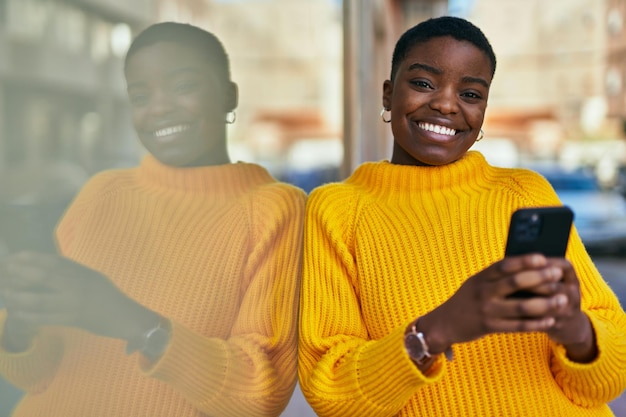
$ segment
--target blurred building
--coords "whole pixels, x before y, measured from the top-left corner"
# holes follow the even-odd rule
[[[605,83],[606,92],[608,103],[608,114],[613,117],[619,118],[626,125],[626,13],[626,0],[608,0],[606,11],[607,45],[607,65]]]
[[[613,135],[612,125],[606,117],[605,78],[607,39],[606,1],[590,0],[568,0],[552,1],[530,0],[522,2],[515,0],[478,0],[469,18],[485,32],[495,50],[498,61],[498,68],[492,85],[485,129],[488,137],[504,137],[514,140],[523,150],[546,157],[555,155],[564,141],[594,139]]]
[[[43,159],[56,159],[78,164],[91,172],[115,164],[126,163],[122,156],[129,154],[123,150],[134,143],[125,111],[125,87],[123,82],[121,57],[128,46],[133,28],[141,26],[153,15],[152,0],[0,0],[0,169],[20,165],[36,164]]]
[[[229,141],[232,159],[250,160],[262,164],[281,179],[291,180],[303,174],[291,172],[307,166],[307,171],[318,169],[325,170],[330,166],[337,168],[334,155],[321,159],[316,157],[319,153],[301,152],[332,142],[341,143],[343,115],[342,90],[342,23],[341,2],[333,0],[274,0],[252,1],[196,0],[159,0],[157,14],[159,20],[172,20],[193,23],[216,34],[223,43],[230,57],[232,77],[239,87],[239,100],[236,123],[229,127]],[[297,146],[301,142],[307,142],[308,146]]]
[[[128,115],[122,59],[131,40],[133,30],[143,26],[154,14],[151,0],[0,0],[0,241],[4,241],[10,250],[26,249],[51,251],[55,249],[52,238],[53,227],[69,202],[91,174],[106,168],[135,165],[140,155]]]
[[[152,12],[149,0],[65,0],[0,0],[0,255],[19,250],[55,251],[52,229],[71,198],[93,171],[127,162],[132,135],[126,114],[120,57],[129,43],[131,28],[141,25]],[[0,378],[0,416],[7,416],[21,392]]]
[[[382,86],[384,81],[390,77],[391,59],[395,43],[404,31],[418,23],[429,18],[448,14],[448,0],[344,0],[343,5],[344,63],[343,67],[344,93],[344,138],[345,152],[342,176],[347,176],[363,161],[387,159],[391,156],[392,139],[389,125],[382,122],[379,114],[382,108]]]

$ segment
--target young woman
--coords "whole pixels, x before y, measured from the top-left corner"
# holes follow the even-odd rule
[[[296,318],[299,281],[304,194],[300,189],[276,181],[264,168],[253,164],[230,162],[226,142],[226,123],[237,104],[237,87],[230,79],[228,57],[216,36],[191,25],[162,22],[148,28],[135,39],[127,54],[125,68],[134,127],[148,154],[138,168],[103,172],[94,177],[81,191],[60,222],[56,234],[60,255],[22,253],[6,259],[0,267],[0,294],[7,308],[0,316],[0,373],[27,393],[15,411],[14,416],[230,416],[279,415],[291,396],[296,377]]]
[[[626,388],[626,315],[588,256],[575,230],[570,239],[566,258],[547,258],[539,254],[503,257],[511,213],[520,207],[561,205],[547,181],[529,170],[496,168],[488,165],[481,153],[468,151],[480,135],[496,60],[489,42],[478,28],[461,18],[443,17],[423,22],[407,31],[395,46],[390,80],[383,83],[384,118],[391,123],[394,141],[391,161],[363,163],[344,183],[324,185],[313,192],[307,202],[300,330],[299,377],[303,393],[319,416],[612,416],[607,403]],[[521,289],[535,293],[527,300],[509,296]]]

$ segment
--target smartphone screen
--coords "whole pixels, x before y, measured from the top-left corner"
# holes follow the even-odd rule
[[[504,256],[520,255],[530,253],[541,253],[548,257],[564,257],[566,252],[569,237],[574,215],[573,211],[567,206],[555,206],[553,207],[539,207],[523,208],[514,212],[511,218],[506,248]]]

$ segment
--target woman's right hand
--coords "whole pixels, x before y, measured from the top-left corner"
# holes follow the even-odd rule
[[[19,252],[0,261],[0,295],[6,304],[9,324],[9,331],[2,341],[5,347],[15,340],[17,345],[23,345],[36,329],[45,326],[61,326],[78,328],[101,336],[115,338],[127,341],[135,338],[155,326],[159,319],[158,315],[126,295],[106,276],[100,272],[64,257],[54,254],[27,252]]]
[[[556,312],[568,301],[564,295],[558,293],[559,285],[563,272],[557,263],[539,254],[532,254],[505,258],[495,263],[468,279],[453,296],[433,311],[420,318],[419,328],[427,337],[429,348],[432,353],[444,352],[451,344],[466,342],[494,333],[527,332],[547,331],[554,325]],[[513,296],[517,291],[531,291],[538,296],[527,298]]]

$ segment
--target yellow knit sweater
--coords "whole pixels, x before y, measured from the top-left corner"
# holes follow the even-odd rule
[[[467,278],[503,257],[510,215],[517,207],[560,204],[553,190],[543,178],[531,171],[490,167],[481,154],[472,151],[453,164],[439,167],[408,167],[383,162],[362,164],[345,183],[325,185],[312,192],[307,202],[300,327],[299,378],[304,395],[320,416],[452,416],[456,417],[521,416],[612,416],[606,403],[626,389],[626,316],[615,296],[596,270],[574,230],[567,255],[581,280],[582,307],[591,319],[597,336],[599,355],[590,365],[569,362],[562,347],[553,343],[543,334],[497,334],[454,346],[454,361],[449,363],[440,357],[427,375],[423,375],[405,353],[403,334],[410,321],[436,308],[451,296]]]
[[[56,236],[61,253],[109,276],[122,290],[140,303],[172,320],[173,330],[170,346],[160,360],[149,368],[139,353],[126,357],[124,342],[69,328],[43,328],[29,351],[18,354],[0,353],[0,371],[11,381],[28,392],[13,415],[33,417],[114,417],[253,416],[278,415],[286,405],[294,388],[296,376],[296,329],[305,193],[295,187],[277,182],[260,166],[242,163],[219,166],[180,169],[164,166],[149,156],[135,169],[111,171],[99,174],[85,186],[60,223]]]

